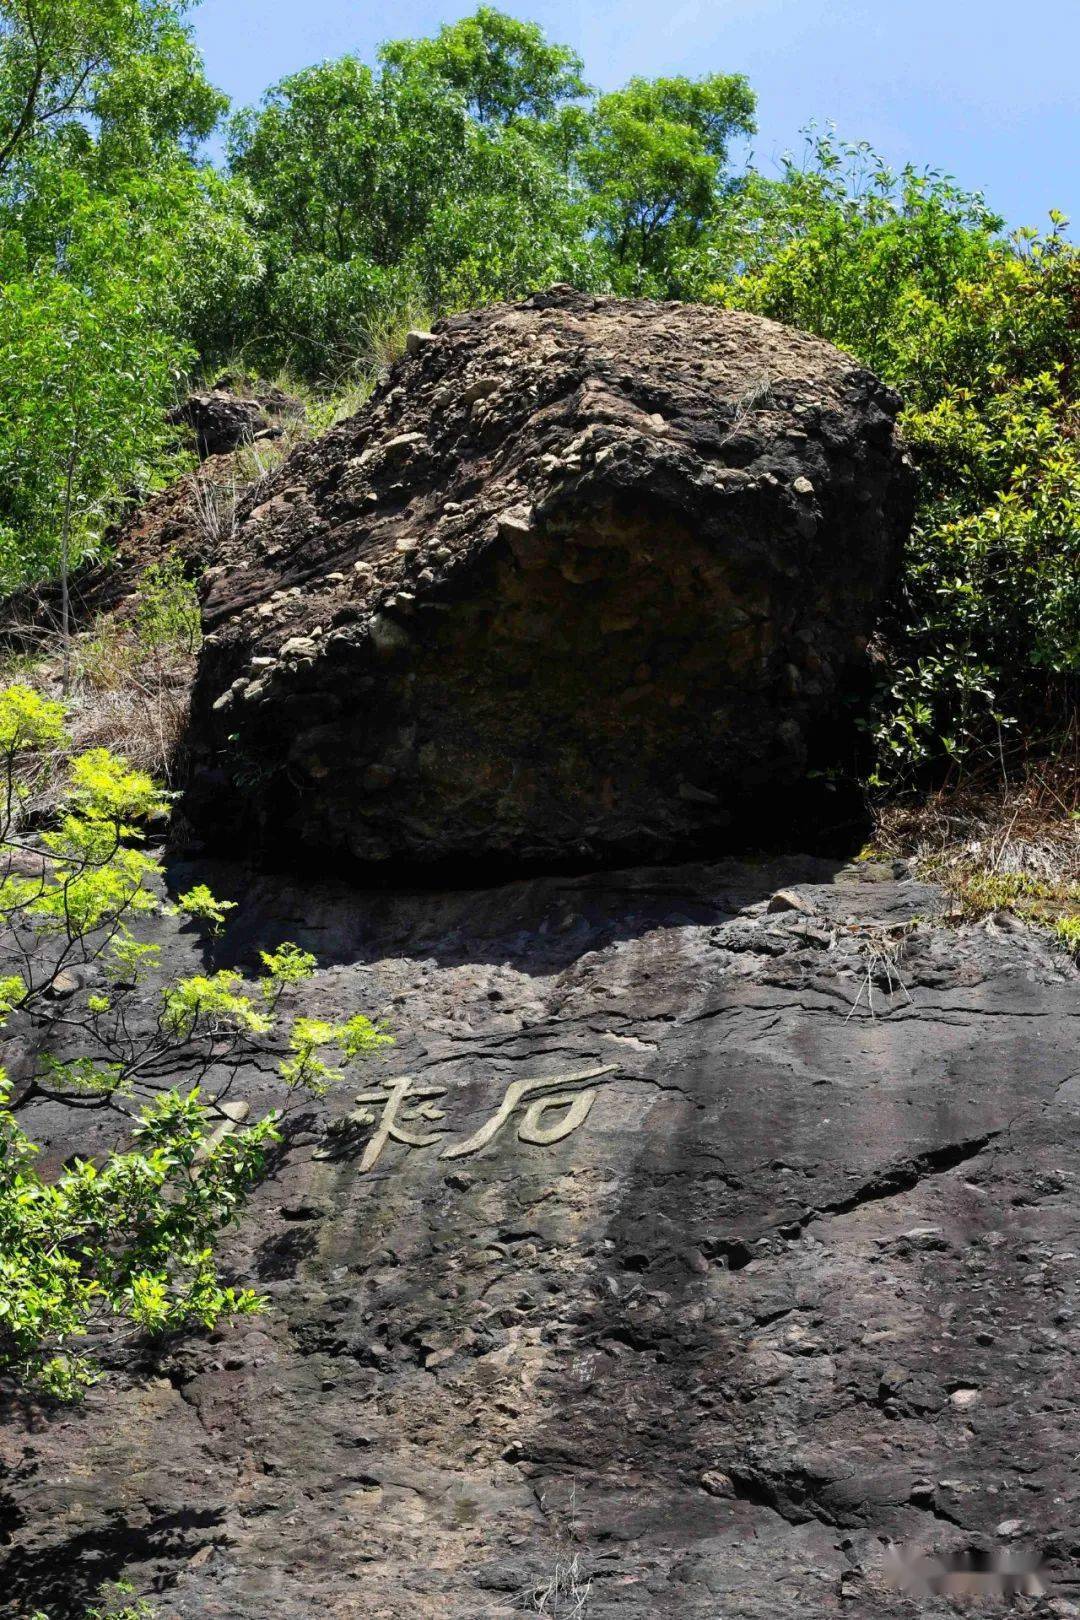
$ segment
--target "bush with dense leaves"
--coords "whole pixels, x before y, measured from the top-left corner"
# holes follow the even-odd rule
[[[392,1044],[389,1036],[360,1013],[337,1025],[301,1014],[285,1018],[288,996],[313,975],[316,959],[289,943],[262,953],[262,974],[253,985],[222,968],[150,987],[160,948],[139,939],[133,924],[160,909],[161,866],[141,848],[141,824],[165,811],[165,798],[149,776],[101,748],[70,756],[62,706],[18,684],[0,692],[0,937],[0,1022],[14,1020],[35,1057],[16,1088],[0,1069],[0,1374],[53,1396],[70,1397],[96,1375],[83,1343],[94,1328],[115,1317],[151,1336],[201,1326],[260,1310],[258,1295],[222,1280],[218,1248],[265,1168],[267,1149],[281,1140],[279,1108],[247,1124],[228,1098],[245,1067],[275,1062],[283,1094],[323,1095],[353,1063]],[[19,1117],[40,1100],[114,1113],[129,1129],[131,1146],[70,1163],[50,1179],[35,1167],[39,1150]],[[178,898],[175,909],[217,937],[233,907],[199,884]],[[65,794],[48,830],[33,831],[35,788],[56,769],[65,775]]]
[[[901,391],[907,403],[903,423],[921,469],[921,501],[899,591],[883,631],[874,734],[878,782],[914,780],[923,769],[1000,755],[1021,740],[1039,747],[1068,729],[1074,718],[1080,675],[1080,415],[1080,256],[1065,240],[1060,215],[1047,236],[1024,230],[1007,239],[983,202],[938,175],[890,172],[864,148],[839,148],[829,139],[816,141],[811,163],[772,183],[753,181],[733,204],[712,267],[727,264],[711,295],[814,331],[849,349]]]

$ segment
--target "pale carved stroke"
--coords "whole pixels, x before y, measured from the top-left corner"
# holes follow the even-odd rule
[[[499,1108],[472,1137],[461,1143],[445,1148],[439,1157],[443,1159],[459,1158],[478,1152],[492,1140],[508,1121],[524,1098],[553,1088],[557,1091],[601,1078],[617,1071],[619,1064],[609,1064],[572,1074],[511,1082]],[[554,1096],[533,1103],[519,1129],[519,1138],[526,1141],[546,1145],[560,1140],[583,1123],[595,1100],[596,1093],[594,1089],[575,1098]],[[569,1113],[554,1127],[542,1127],[540,1118],[544,1110],[568,1102],[572,1104]]]
[[[587,1119],[597,1095],[594,1085],[582,1093],[569,1089],[599,1080],[618,1071],[619,1064],[606,1064],[563,1076],[551,1076],[511,1082],[496,1112],[468,1140],[445,1147],[439,1158],[454,1159],[477,1153],[498,1135],[527,1097],[532,1099],[518,1128],[519,1140],[534,1145],[549,1146],[567,1137]],[[365,1146],[358,1169],[362,1174],[375,1166],[389,1140],[413,1149],[438,1145],[444,1126],[434,1131],[422,1129],[422,1122],[439,1125],[446,1113],[433,1101],[446,1095],[446,1086],[417,1087],[415,1075],[404,1075],[386,1084],[383,1090],[359,1094],[355,1100],[359,1107],[348,1116],[350,1123],[359,1126],[378,1125]],[[545,1123],[545,1115],[557,1110],[566,1110],[551,1123]]]

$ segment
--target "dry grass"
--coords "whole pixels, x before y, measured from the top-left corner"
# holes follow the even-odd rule
[[[241,500],[251,495],[257,500],[261,488],[266,485],[294,448],[311,434],[307,422],[299,420],[289,425],[279,438],[252,440],[242,445],[228,458],[220,457],[204,463],[191,478],[192,504],[198,525],[211,550],[232,539],[236,531],[237,513]]]
[[[321,432],[346,420],[357,413],[368,401],[386,370],[405,354],[407,334],[413,330],[430,330],[432,315],[419,300],[413,299],[391,306],[368,318],[362,329],[360,345],[351,364],[336,377],[332,385],[318,395],[308,394],[306,398],[307,414],[316,432]]]
[[[554,1620],[584,1620],[588,1612],[592,1580],[585,1576],[581,1555],[573,1545],[581,1539],[577,1505],[577,1492],[575,1486],[571,1489],[564,1510],[550,1509],[546,1496],[540,1496],[541,1511],[550,1515],[554,1544],[554,1560],[551,1574],[536,1586],[532,1594],[531,1611]]]
[[[199,528],[209,545],[214,548],[223,542],[231,540],[236,530],[236,515],[239,499],[246,486],[236,475],[235,462],[231,462],[228,470],[224,475],[216,476],[203,468],[192,477],[192,505]]]
[[[413,330],[430,330],[432,315],[420,299],[415,297],[389,306],[368,318],[364,328],[364,336],[367,353],[363,358],[378,371],[385,370],[405,353],[407,333]]]
[[[1050,928],[1074,954],[1080,951],[1080,737],[1074,732],[1053,760],[1029,766],[1020,780],[989,783],[976,781],[939,792],[918,803],[885,805],[878,813],[873,850],[887,856],[915,857],[923,874],[940,882],[949,894],[954,918],[971,920],[1003,910]]]
[[[579,1554],[575,1553],[566,1559],[555,1563],[551,1576],[535,1592],[533,1601],[535,1613],[547,1616],[552,1620],[583,1620],[587,1614],[592,1581],[584,1577]]]
[[[376,372],[366,372],[342,383],[328,406],[329,416],[328,426],[335,426],[356,414],[370,398],[377,384],[378,376]]]
[[[130,624],[114,620],[103,623],[96,632],[79,639],[76,645],[76,677],[69,698],[69,729],[75,751],[96,747],[109,748],[171,787],[177,776],[185,740],[191,687],[194,678],[197,651],[177,645],[149,650]]]
[[[851,1020],[865,1003],[866,1012],[872,1019],[877,1017],[875,990],[879,991],[887,1004],[894,996],[901,995],[909,1004],[912,999],[903,975],[903,959],[907,941],[917,925],[911,921],[895,925],[849,923],[838,925],[833,935],[834,945],[843,936],[845,944],[853,948],[860,969],[858,993],[845,1019],[845,1023]]]
[[[71,753],[99,747],[110,749],[171,788],[179,775],[186,738],[190,693],[196,666],[200,637],[194,591],[176,575],[164,574],[165,586],[160,587],[161,571],[148,571],[150,582],[145,598],[125,606],[124,613],[100,616],[93,628],[73,638],[73,679],[66,700]],[[0,681],[26,683],[54,699],[62,695],[62,649],[59,634],[41,642],[33,658],[8,659],[0,672]],[[61,787],[63,770],[45,771],[27,811],[34,818],[48,814]]]

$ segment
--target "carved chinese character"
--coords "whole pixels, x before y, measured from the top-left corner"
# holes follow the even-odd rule
[[[439,1131],[420,1134],[407,1128],[422,1121],[435,1123],[444,1119],[445,1113],[431,1100],[445,1095],[446,1087],[414,1087],[415,1077],[406,1075],[385,1083],[385,1090],[358,1095],[355,1100],[362,1106],[348,1116],[349,1123],[361,1126],[378,1123],[378,1127],[367,1142],[359,1166],[361,1173],[374,1167],[388,1140],[392,1140],[409,1147],[419,1148],[434,1145],[441,1139]]]
[[[459,1158],[477,1152],[495,1138],[527,1096],[533,1098],[518,1128],[518,1139],[528,1143],[548,1145],[563,1139],[585,1122],[597,1095],[595,1087],[582,1091],[574,1089],[615,1072],[618,1064],[592,1068],[570,1075],[515,1081],[510,1084],[498,1109],[475,1134],[463,1142],[443,1148],[441,1159]],[[561,1117],[545,1124],[545,1116],[566,1109]]]
[[[202,1167],[225,1138],[235,1133],[246,1120],[250,1111],[250,1104],[245,1101],[218,1101],[210,1099],[211,1103],[216,1101],[216,1109],[222,1118],[210,1135],[201,1142],[194,1156],[192,1174],[196,1178],[200,1173]]]

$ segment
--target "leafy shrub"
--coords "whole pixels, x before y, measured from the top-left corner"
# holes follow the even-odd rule
[[[159,564],[151,564],[141,574],[134,618],[137,642],[142,650],[152,653],[196,653],[201,642],[201,615],[197,593],[191,580],[186,576],[181,558],[173,557]]]
[[[1060,215],[1046,237],[1024,230],[1005,240],[982,200],[935,174],[892,173],[864,147],[846,149],[820,137],[806,170],[790,166],[780,182],[753,181],[735,202],[712,262],[728,257],[728,278],[713,284],[712,295],[809,329],[849,349],[901,391],[906,403],[902,422],[921,469],[921,500],[900,586],[886,623],[873,734],[876,784],[895,787],[945,763],[965,768],[1010,748],[1010,734],[1044,740],[1068,728],[1075,708],[1080,662],[1080,405],[1075,392],[1080,345],[1080,255],[1064,241]]]
[[[140,848],[140,824],[164,811],[166,800],[151,778],[102,748],[65,758],[64,708],[22,686],[0,691],[0,765],[7,786],[0,798],[0,922],[5,938],[0,1018],[18,1017],[39,1053],[18,1094],[0,1071],[0,1372],[52,1396],[71,1397],[96,1374],[79,1342],[105,1317],[120,1318],[135,1330],[158,1334],[256,1312],[263,1303],[253,1292],[222,1281],[216,1250],[265,1168],[267,1148],[281,1140],[281,1108],[243,1124],[227,1099],[238,1076],[249,1063],[275,1061],[283,1094],[324,1095],[349,1065],[392,1044],[389,1035],[358,1013],[337,1024],[299,1014],[285,1020],[282,1003],[315,972],[315,958],[287,942],[262,955],[262,976],[250,987],[234,970],[207,971],[158,987],[156,1017],[139,1019],[160,952],[133,932],[136,919],[159,910],[160,865]],[[96,1161],[77,1159],[50,1181],[34,1165],[40,1151],[19,1122],[19,1113],[38,1098],[114,1112],[130,1126],[133,1145]],[[28,839],[22,816],[41,777],[61,769],[67,780],[54,828]],[[178,899],[178,911],[219,934],[231,907],[199,884]],[[205,1087],[211,1072],[225,1077],[212,1094]],[[188,1077],[180,1090],[173,1083],[179,1069]],[[63,1056],[49,1049],[62,1033]]]

